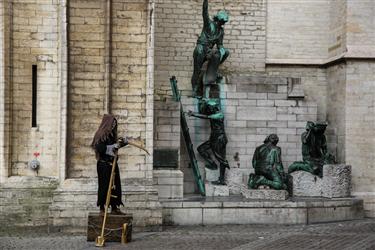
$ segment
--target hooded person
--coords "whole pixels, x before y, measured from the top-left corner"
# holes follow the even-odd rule
[[[117,139],[117,120],[113,115],[105,114],[99,127],[94,136],[91,146],[95,151],[97,162],[98,186],[98,195],[97,204],[100,208],[101,213],[104,212],[112,168],[113,161],[118,149],[128,144],[127,139]],[[120,214],[122,213],[118,206],[123,205],[121,197],[122,196],[120,176],[118,164],[116,162],[114,184],[112,188],[112,194],[109,205],[111,206],[111,213]]]
[[[203,9],[202,13],[203,19],[203,28],[201,33],[199,37],[193,54],[194,62],[194,68],[193,75],[191,81],[194,96],[198,95],[198,92],[201,87],[199,81],[200,77],[201,69],[205,61],[209,60],[209,58],[214,47],[216,45],[218,50],[219,64],[223,63],[229,55],[229,50],[224,48],[223,43],[224,31],[223,27],[229,20],[228,13],[224,10],[219,11],[213,18],[213,20],[209,18],[208,7],[208,0],[203,0]]]

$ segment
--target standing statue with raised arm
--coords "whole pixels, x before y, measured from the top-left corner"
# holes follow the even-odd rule
[[[219,185],[225,185],[225,172],[227,167],[229,170],[229,165],[226,159],[226,145],[228,141],[225,133],[224,120],[224,114],[220,109],[220,105],[216,100],[212,99],[201,99],[201,108],[200,113],[195,113],[191,111],[188,112],[188,115],[203,119],[209,119],[211,127],[211,132],[209,140],[200,145],[197,150],[202,157],[206,162],[206,167],[214,170],[218,169],[218,167],[214,159],[214,158],[218,161],[220,165],[220,175],[217,181],[212,182],[212,184]],[[212,157],[212,153],[214,157]]]
[[[194,70],[191,82],[193,90],[193,95],[197,96],[200,89],[202,88],[200,80],[201,69],[205,61],[208,61],[207,75],[203,81],[204,85],[208,85],[213,84],[216,82],[218,68],[219,64],[223,63],[229,55],[229,50],[224,48],[223,43],[224,31],[223,26],[229,19],[227,12],[223,10],[219,11],[213,18],[213,20],[210,19],[208,11],[208,0],[203,0],[203,10],[202,12],[204,24],[201,34],[198,39],[193,55],[194,59]],[[216,44],[216,50],[214,48]]]

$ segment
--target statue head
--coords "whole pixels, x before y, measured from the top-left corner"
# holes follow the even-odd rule
[[[328,124],[325,122],[317,122],[315,125],[315,130],[317,134],[324,134],[327,126]]]
[[[220,25],[224,25],[225,23],[229,21],[229,17],[228,13],[224,10],[220,10],[213,18],[215,22],[219,23]]]
[[[264,141],[264,144],[266,144],[270,143],[276,146],[279,141],[279,139],[277,135],[275,134],[270,134],[269,137],[268,135]]]
[[[312,130],[315,126],[314,122],[310,121],[307,121],[306,126],[306,130]]]
[[[200,109],[202,113],[207,114],[213,114],[218,112],[219,110],[220,112],[220,106],[218,100],[213,98],[203,98],[200,105],[201,108]]]

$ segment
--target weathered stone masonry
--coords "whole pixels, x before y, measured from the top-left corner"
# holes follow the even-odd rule
[[[0,5],[0,211],[3,223],[46,226],[57,229],[82,231],[86,222],[86,212],[96,209],[96,174],[94,153],[88,146],[104,112],[112,111],[120,120],[120,134],[143,138],[150,153],[155,149],[177,149],[179,162],[178,170],[153,170],[153,156],[147,156],[139,150],[130,147],[122,151],[120,163],[127,209],[135,215],[136,226],[152,226],[161,224],[161,210],[159,198],[175,198],[195,191],[184,146],[180,136],[179,105],[171,100],[169,77],[176,74],[186,110],[197,108],[190,97],[190,80],[193,66],[192,53],[202,26],[201,9],[202,1],[149,0],[2,0]],[[261,144],[266,134],[279,133],[285,167],[300,157],[300,135],[307,119],[329,120],[328,138],[331,151],[335,152],[340,161],[353,166],[353,195],[365,198],[365,208],[368,216],[375,216],[375,168],[374,164],[375,142],[374,60],[375,56],[374,1],[336,0],[309,1],[251,0],[225,1],[213,0],[209,3],[211,16],[224,7],[230,12],[230,21],[225,27],[226,32],[224,44],[231,52],[230,58],[220,67],[227,80],[222,85],[222,101],[229,140],[227,157],[232,167],[239,166],[245,177],[251,170],[250,162],[255,146]],[[31,65],[38,66],[37,128],[31,128]],[[194,119],[188,119],[195,147],[208,138],[208,123]],[[294,87],[305,96],[297,100],[290,98],[290,77],[302,84]],[[38,151],[41,166],[38,176],[26,166]],[[22,193],[29,189],[40,205],[30,202]],[[31,221],[19,219],[32,210]]]

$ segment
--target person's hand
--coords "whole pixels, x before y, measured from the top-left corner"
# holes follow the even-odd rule
[[[121,138],[123,137],[119,138],[117,143],[119,147],[120,148],[128,145],[128,138]]]

